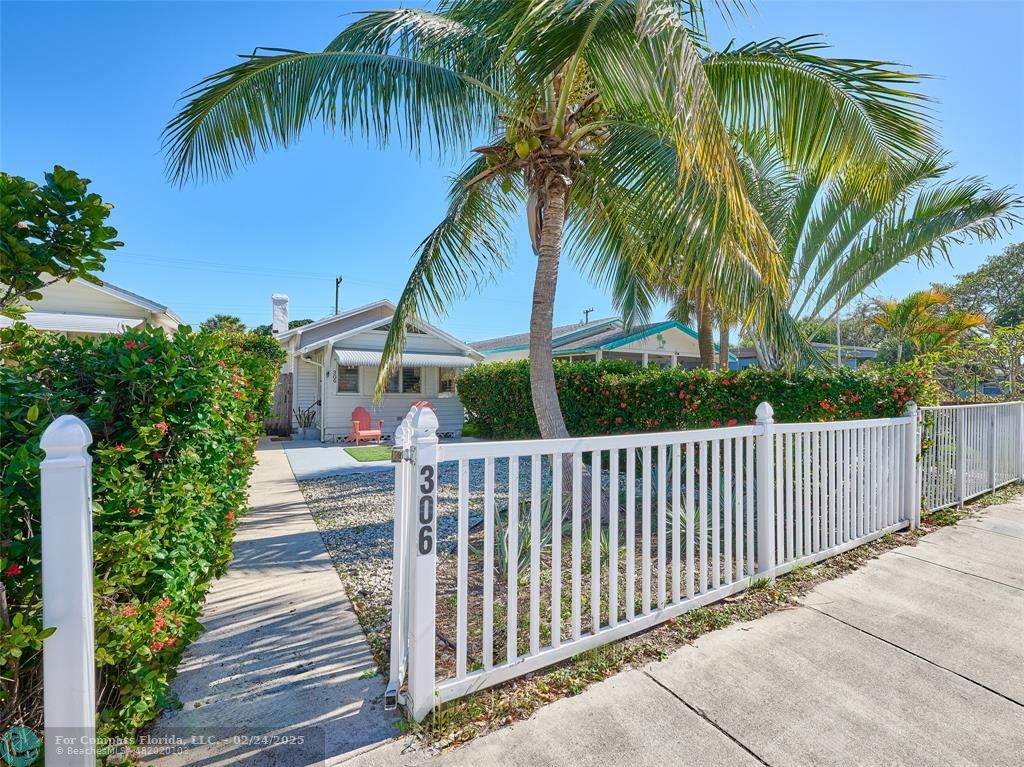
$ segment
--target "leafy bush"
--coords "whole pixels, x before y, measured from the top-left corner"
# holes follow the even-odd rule
[[[762,400],[772,403],[777,421],[827,421],[900,415],[909,399],[921,405],[937,404],[938,390],[927,368],[919,363],[858,369],[807,368],[793,375],[752,367],[739,371],[717,373],[706,370],[640,368],[619,363],[555,362],[555,375],[562,411],[570,433],[577,436],[733,425],[753,422],[756,407]],[[468,369],[459,380],[458,391],[469,417],[484,435],[499,438],[527,438],[539,436],[530,394],[528,361],[495,362]]]
[[[184,649],[202,631],[198,619],[206,592],[229,562],[236,518],[247,506],[247,481],[254,462],[254,448],[267,413],[283,353],[274,339],[247,334],[195,333],[184,327],[172,338],[151,328],[98,339],[69,340],[16,325],[0,334],[5,362],[0,371],[0,577],[8,608],[0,616],[0,720],[41,729],[41,641],[47,631],[41,622],[41,589],[39,481],[40,438],[46,426],[62,413],[80,416],[92,430],[97,687],[100,735],[128,735],[157,714]]]

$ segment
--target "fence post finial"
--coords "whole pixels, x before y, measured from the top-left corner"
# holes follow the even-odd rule
[[[43,625],[57,630],[43,642],[45,757],[47,763],[58,767],[95,765],[95,754],[84,748],[70,754],[65,747],[58,752],[58,735],[92,740],[95,734],[96,695],[95,688],[91,466],[92,460],[86,449],[93,439],[88,427],[75,416],[62,415],[47,427],[39,443],[47,456],[40,464]]]
[[[755,437],[756,481],[756,497],[757,575],[761,578],[767,578],[774,580],[776,567],[774,485],[773,455],[775,438],[774,433],[774,411],[769,402],[762,401],[756,409],[757,425],[761,427],[761,433]]]

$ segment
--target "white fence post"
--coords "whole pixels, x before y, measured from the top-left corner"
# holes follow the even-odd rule
[[[757,540],[757,572],[759,577],[774,579],[776,562],[775,541],[775,500],[773,457],[774,453],[773,418],[774,412],[772,406],[766,402],[761,402],[756,409],[757,425],[762,429],[756,440]]]
[[[435,699],[436,536],[437,468],[438,420],[430,407],[421,407],[413,418],[411,446],[413,467],[412,522],[408,548],[412,564],[409,580],[410,636],[408,685],[410,714],[418,722],[433,710]]]
[[[1020,481],[1024,482],[1024,402],[1020,402],[1018,409],[1019,413],[1018,422],[1019,426],[1018,431],[1018,469],[1019,467],[1018,478]]]
[[[915,402],[909,400],[903,414],[911,419],[907,429],[907,434],[905,458],[905,495],[904,502],[905,514],[904,518],[910,522],[910,529],[917,529],[920,523],[921,503],[919,464],[921,440],[921,421],[918,407]]]
[[[73,737],[80,746],[82,737],[94,738],[96,709],[94,643],[91,457],[86,450],[92,439],[89,428],[76,416],[62,415],[46,428],[39,444],[47,456],[40,464],[42,559],[43,625],[57,630],[43,642],[45,757],[47,765],[62,767],[94,767],[97,758],[88,749],[79,748],[77,753],[57,752],[57,734]]]
[[[409,511],[410,501],[408,489],[408,475],[410,468],[410,449],[414,408],[406,416],[395,432],[391,459],[394,466],[394,504],[392,591],[390,668],[389,682],[385,693],[384,704],[385,710],[393,710],[397,707],[399,691],[405,676],[408,653],[408,596],[406,571],[410,557],[408,553]]]
[[[957,437],[954,444],[956,452],[957,502],[962,507],[966,498],[966,472],[965,468],[967,439],[967,412],[965,408],[958,408]]]
[[[997,417],[999,406],[993,405],[988,408],[990,412],[990,416],[988,420],[990,432],[990,437],[988,441],[988,468],[989,490],[994,491],[996,487],[996,467],[997,445],[997,427],[998,421]]]

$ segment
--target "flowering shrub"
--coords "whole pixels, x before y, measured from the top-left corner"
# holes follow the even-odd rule
[[[792,375],[756,367],[720,373],[704,370],[641,368],[621,363],[571,363],[555,361],[555,374],[562,410],[570,433],[577,436],[737,425],[753,422],[757,405],[763,400],[772,403],[777,421],[829,421],[901,415],[911,398],[921,405],[937,404],[938,390],[927,368],[917,363],[859,369],[808,368]],[[481,364],[466,371],[458,382],[459,394],[469,417],[485,436],[500,438],[539,437],[530,394],[528,361]]]
[[[271,337],[192,332],[183,327],[173,339],[158,330],[135,331],[99,339],[68,340],[18,326],[0,332],[3,363],[0,372],[0,720],[41,729],[41,642],[51,629],[42,626],[39,486],[40,438],[46,426],[61,414],[72,413],[83,419],[92,430],[95,626],[100,735],[126,735],[152,718],[165,701],[166,686],[186,647],[202,631],[198,618],[207,590],[229,561],[236,517],[246,508],[248,478],[254,462],[254,447],[269,407],[283,352]]]

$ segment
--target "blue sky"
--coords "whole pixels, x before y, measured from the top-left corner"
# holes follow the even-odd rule
[[[251,326],[269,321],[271,292],[289,293],[292,317],[320,317],[332,311],[335,274],[344,275],[341,304],[349,307],[382,297],[396,298],[405,282],[414,248],[443,213],[447,174],[454,170],[427,156],[418,161],[397,147],[383,151],[314,130],[289,150],[274,151],[231,178],[178,189],[165,182],[159,136],[182,90],[259,45],[301,49],[320,49],[345,23],[346,12],[390,5],[386,2],[85,2],[61,3],[4,1],[0,7],[0,168],[36,180],[56,162],[94,179],[94,189],[116,206],[112,219],[127,245],[108,260],[109,281],[172,306],[190,323],[218,312],[235,313]],[[755,13],[728,26],[714,22],[715,43],[825,32],[837,55],[894,60],[939,77],[925,84],[925,92],[936,99],[941,136],[961,175],[985,175],[994,185],[1024,187],[1024,3],[1016,2],[760,2]],[[512,268],[482,292],[454,306],[442,325],[455,335],[470,340],[527,329],[534,260],[521,231]],[[973,268],[1008,242],[1024,240],[1024,229],[1001,241],[953,249],[953,265],[924,270],[908,264],[889,274],[876,289],[879,294],[900,295]],[[609,298],[565,265],[560,276],[555,324],[577,322],[585,307],[594,307],[598,316],[611,313]]]

